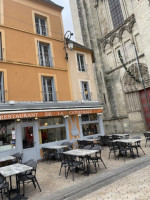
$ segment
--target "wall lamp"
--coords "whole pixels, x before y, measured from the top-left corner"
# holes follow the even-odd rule
[[[64,118],[68,118],[69,116],[68,115],[64,115]]]
[[[103,114],[101,113],[97,113],[98,116],[101,116]]]
[[[73,35],[74,34],[70,32],[72,31],[67,31],[64,36],[64,42],[65,56],[66,54],[65,58],[68,62],[68,59],[67,46],[69,50],[72,50],[73,48],[73,42],[70,40]]]

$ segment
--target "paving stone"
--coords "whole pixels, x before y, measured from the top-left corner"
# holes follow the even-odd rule
[[[150,161],[150,145],[149,143],[145,149],[145,140],[142,140],[142,146],[146,154],[147,155],[143,155],[143,152],[139,150],[140,155],[141,156],[135,159],[134,158],[126,158],[125,162],[122,158],[115,160],[113,154],[112,154],[110,159],[108,159],[109,150],[107,146],[102,149],[102,156],[107,168],[106,170],[101,162],[97,174],[90,174],[90,176],[86,176],[79,174],[75,173],[75,181],[72,181],[72,177],[70,173],[67,179],[64,177],[64,169],[59,177],[60,162],[55,161],[47,162],[39,162],[37,170],[37,178],[43,192],[39,192],[38,188],[34,189],[33,185],[29,184],[25,186],[25,193],[28,199],[35,200],[49,200],[72,199],[70,200],[76,199],[85,200],[89,199],[96,200],[107,200],[107,199],[111,200],[115,199],[116,200],[120,199],[127,200],[134,200],[140,198],[150,199],[150,195],[149,191],[150,185],[150,167],[146,165],[149,159]],[[13,177],[13,187],[15,187],[15,177]],[[86,197],[80,197],[84,195]],[[138,195],[143,195],[143,197]]]

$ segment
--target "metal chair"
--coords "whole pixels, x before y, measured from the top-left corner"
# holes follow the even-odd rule
[[[108,142],[109,150],[109,160],[110,158],[110,154],[113,153],[114,153],[115,159],[116,161],[116,152],[118,151],[119,153],[119,148],[116,144],[115,142],[110,141]]]
[[[68,164],[68,168],[66,177],[67,179],[69,170],[72,172],[72,178],[74,182],[74,175],[75,169],[79,167],[81,164],[83,169],[83,162],[82,161],[78,161],[74,159],[74,156],[70,155],[66,155],[66,159]]]
[[[9,184],[10,183],[6,182],[6,178],[1,174],[0,175],[0,192],[2,200],[3,200],[3,194],[6,194],[8,198],[9,199],[10,199],[9,188]]]
[[[134,145],[131,145],[133,149],[135,148],[138,156],[139,156],[138,149],[139,147],[143,152],[145,156],[145,153],[141,146],[141,141],[136,142]],[[141,139],[141,137],[139,136],[136,136],[132,137],[132,139]]]
[[[147,141],[150,141],[150,131],[148,134],[148,132],[144,132],[146,133],[143,133],[145,137],[146,140],[145,147],[147,146]]]
[[[60,154],[60,158],[61,164],[59,172],[59,176],[60,176],[62,167],[66,168],[65,169],[65,176],[67,180],[67,171],[66,170],[68,166],[68,162],[65,154],[61,153]]]
[[[89,158],[93,163],[95,167],[96,170],[96,162],[99,168],[99,161],[101,161],[106,169],[107,169],[107,168],[102,158],[101,153],[101,148],[102,150],[101,146],[97,146],[99,145],[93,147],[89,150],[97,150],[99,151],[95,153],[95,156],[92,156]]]
[[[17,159],[13,160],[12,159],[12,163],[22,163],[23,153],[16,153],[11,156],[13,156]]]
[[[71,150],[73,149],[73,143],[68,142],[64,142],[60,145],[66,145],[70,151]]]
[[[20,191],[20,185],[22,182],[23,186],[23,197],[25,194],[25,184],[27,184],[31,182],[33,183],[35,189],[36,187],[36,183],[41,193],[41,189],[36,177],[37,163],[36,161],[31,161],[33,162],[28,163],[28,166],[32,167],[32,170],[30,170],[24,173],[19,174],[17,178],[17,186],[19,189]]]
[[[116,142],[116,146],[117,145],[119,149],[119,153],[118,158],[118,160],[120,156],[123,156],[125,162],[125,159],[127,156],[128,151],[130,154],[130,156],[134,156],[134,154],[132,146],[129,144],[121,142]]]

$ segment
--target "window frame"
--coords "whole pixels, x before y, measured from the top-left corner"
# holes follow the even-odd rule
[[[66,136],[66,138],[64,140],[66,140],[67,139],[67,132],[65,119],[63,119],[63,124],[56,124],[58,125],[54,124],[45,126],[42,125],[41,127],[39,123],[39,132],[41,130],[50,129],[61,128],[65,128]],[[44,145],[50,143],[55,142],[57,141],[51,141],[53,142],[42,143],[39,145]],[[59,142],[62,141],[63,141],[63,140],[59,140]],[[53,116],[51,118],[55,117],[57,116]],[[61,117],[60,115],[59,117]]]
[[[37,14],[35,14],[35,26],[36,34],[44,36],[48,36],[48,31],[47,22],[47,18],[43,16],[41,16]],[[45,27],[42,27],[41,22],[41,20],[43,20],[45,24],[44,23]],[[36,20],[37,18],[38,22],[37,24]],[[39,32],[36,30],[39,29]],[[44,31],[45,31],[45,35],[44,32]],[[44,29],[46,30],[42,30]]]
[[[80,53],[77,53],[76,55],[77,59],[78,71],[82,72],[86,72],[87,70],[85,62],[85,55]],[[83,65],[82,67],[81,59],[81,55],[83,58]]]
[[[81,87],[82,99],[85,101],[91,101],[91,95],[90,91],[89,82],[87,81],[81,81]],[[85,93],[86,89],[86,88],[83,88],[83,87],[86,82],[87,89],[87,91],[88,99],[86,96],[86,91]]]
[[[92,134],[92,136],[99,135],[100,133],[100,126],[98,117],[97,115],[97,120],[95,120],[91,121],[90,119],[90,115],[93,115],[91,114],[86,114],[88,115],[88,119],[90,120],[84,121],[83,122],[81,117],[81,125],[83,137],[87,137],[91,136],[91,134],[87,135],[84,135],[83,133],[83,129],[82,125],[94,124],[98,124],[99,128],[98,126],[99,129],[99,133],[98,131],[97,134]]]
[[[116,28],[121,25],[124,21],[123,11],[121,5],[120,0],[114,0],[116,1],[112,0],[108,0],[108,5],[109,9],[112,22],[114,28]]]
[[[4,147],[4,149],[3,147],[1,151],[0,149],[0,153],[3,153],[8,151],[12,151],[17,149],[17,135],[16,134],[17,130],[15,120],[4,120],[0,122],[6,125],[7,128],[8,126],[8,124],[14,128],[12,130],[16,131],[15,132],[14,136],[15,134],[15,138],[10,138],[12,139],[8,142],[13,141],[11,143],[3,145],[0,146],[1,147],[1,146]],[[12,145],[12,148],[5,148],[6,147],[4,146],[9,146],[7,145]],[[1,141],[3,141],[2,139]]]
[[[53,60],[51,48],[51,44],[50,43],[40,42],[42,41],[37,41],[38,50],[39,64],[41,66],[49,67],[53,67]],[[44,47],[47,47],[48,51],[47,49],[47,53],[48,61],[46,61],[46,57],[45,53],[46,54],[44,50]]]
[[[56,95],[55,82],[54,77],[44,76],[40,77],[42,78],[42,88],[43,98],[43,102],[52,102],[57,101]],[[52,85],[48,86],[48,79],[50,79],[51,83],[51,84]],[[50,94],[49,87],[53,88],[52,89],[52,91]],[[52,95],[52,100],[50,100],[49,95]],[[45,84],[45,89],[44,87]],[[46,94],[46,99],[45,97]]]

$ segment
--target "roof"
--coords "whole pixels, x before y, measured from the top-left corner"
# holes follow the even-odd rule
[[[63,9],[63,7],[55,3],[50,0],[41,0],[44,1],[51,4],[51,5],[56,6],[61,9]]]
[[[73,44],[73,48],[78,50],[82,50],[82,51],[91,53],[92,59],[93,64],[95,61],[94,55],[94,51],[93,50],[82,45],[78,43],[73,41],[66,38],[67,42],[69,41],[70,43],[70,40]]]

